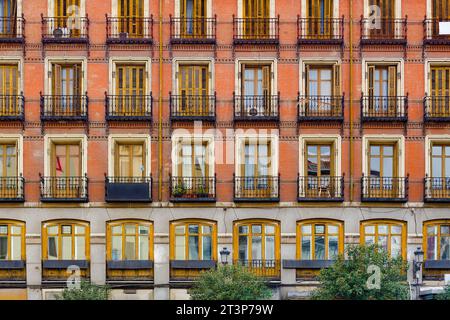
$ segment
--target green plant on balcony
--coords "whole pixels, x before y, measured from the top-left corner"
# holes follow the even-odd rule
[[[198,185],[195,191],[195,196],[196,194],[197,198],[207,198],[209,194],[207,188],[202,184],[200,185]]]
[[[172,191],[172,195],[177,198],[182,197],[186,194],[186,189],[183,183],[177,183],[174,187]]]

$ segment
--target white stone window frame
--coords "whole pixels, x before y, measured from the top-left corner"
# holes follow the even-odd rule
[[[87,81],[88,65],[86,57],[78,56],[63,57],[57,56],[53,56],[51,57],[46,57],[45,60],[44,74],[45,78],[44,85],[44,94],[49,95],[53,95],[52,88],[52,81],[53,75],[52,68],[53,64],[58,63],[77,64],[81,64],[82,77],[81,82],[81,94],[84,95],[87,91],[88,86]]]
[[[441,143],[450,145],[450,134],[446,134],[448,135],[427,135],[425,138],[425,176],[431,177],[432,168],[431,153],[432,149],[432,145],[435,143]]]
[[[147,134],[110,134],[108,137],[108,177],[115,177],[115,159],[116,145],[119,143],[144,143],[145,163],[145,168],[144,177],[149,177],[151,174],[151,136]]]
[[[191,57],[185,57],[181,58],[177,58],[173,59],[172,68],[172,89],[173,87],[172,95],[179,95],[179,86],[180,66],[185,65],[207,65],[209,74],[208,84],[209,90],[208,95],[213,95],[215,91],[215,73],[214,69],[215,61],[213,58]]]
[[[18,69],[18,75],[19,79],[18,84],[18,90],[17,95],[23,93],[24,89],[24,59],[23,57],[15,56],[1,56],[0,59],[0,64],[5,65],[17,65]]]
[[[308,85],[306,81],[306,66],[329,66],[340,65],[342,69],[342,60],[340,59],[331,59],[328,57],[322,57],[318,58],[300,58],[299,69],[299,86],[300,90],[299,91],[301,95],[306,95],[306,86]],[[341,71],[341,77],[340,82],[341,80],[340,86],[342,89],[342,70]]]
[[[19,134],[6,134],[2,133],[0,139],[0,145],[6,144],[13,143],[16,145],[17,163],[17,175],[18,177],[23,176],[23,136]]]
[[[424,92],[428,95],[432,94],[431,93],[431,69],[433,66],[437,66],[450,67],[450,59],[440,58],[426,58],[424,64],[424,73],[425,77],[424,81]]]
[[[405,76],[404,69],[404,58],[380,58],[382,59],[372,58],[368,59],[363,57],[362,62],[362,66],[363,66],[361,78],[361,89],[365,96],[369,95],[368,94],[368,84],[369,78],[368,74],[369,70],[369,66],[376,65],[385,66],[389,66],[396,65],[397,67],[397,96],[405,96],[404,80]]]
[[[242,65],[248,64],[253,65],[270,65],[271,69],[271,95],[278,95],[278,83],[277,66],[278,62],[276,58],[252,57],[254,58],[248,57],[236,59],[235,64],[235,91],[236,95],[242,95],[242,82],[243,78],[242,69]]]
[[[182,144],[187,144],[191,145],[193,141],[195,145],[200,145],[205,142],[207,143],[208,174],[209,177],[215,177],[215,155],[214,134],[172,134],[172,176],[177,177],[181,174],[179,171],[179,164],[181,163],[180,154]]]

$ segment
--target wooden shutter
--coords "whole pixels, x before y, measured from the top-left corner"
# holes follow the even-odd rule
[[[368,69],[368,93],[370,97],[373,97],[374,95],[374,80],[375,66],[369,66]]]
[[[341,91],[341,66],[338,64],[334,65],[333,66],[333,95],[336,96],[340,96],[342,92]]]
[[[265,96],[270,96],[271,92],[271,73],[270,66],[264,66],[262,67],[263,77],[263,86],[262,91]]]
[[[388,96],[393,97],[395,97],[397,94],[397,67],[395,66],[389,66],[388,69]]]
[[[309,96],[309,75],[310,67],[309,65],[305,65],[304,77],[304,81],[305,95],[308,96]]]
[[[82,93],[82,74],[81,65],[77,64],[78,65],[74,65],[74,77],[73,81],[74,85],[73,92],[74,95],[81,95]]]
[[[57,64],[53,64],[52,73],[52,95],[60,95],[62,94],[62,90],[61,86],[62,86],[61,80],[61,76],[62,70],[61,65]]]

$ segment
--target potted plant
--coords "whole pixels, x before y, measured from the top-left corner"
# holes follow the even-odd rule
[[[185,195],[186,191],[185,187],[184,187],[183,183],[178,183],[180,184],[175,185],[172,191],[172,195],[175,197],[181,197]]]
[[[197,198],[207,198],[209,194],[207,190],[204,185],[199,185],[196,190],[196,194]]]

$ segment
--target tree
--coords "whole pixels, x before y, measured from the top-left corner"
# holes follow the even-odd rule
[[[241,266],[237,265],[229,265],[225,266],[220,266],[216,269],[214,269],[201,273],[199,278],[190,291],[191,299],[196,300],[258,300],[269,299],[272,295],[272,291],[260,278]]]
[[[450,285],[449,285],[445,287],[444,288],[444,292],[440,294],[436,295],[436,300],[450,300]]]
[[[66,288],[58,298],[60,300],[108,300],[110,292],[110,288],[106,286],[95,285],[83,280],[80,283],[80,289],[74,288]]]
[[[313,294],[313,299],[326,300],[340,299],[349,300],[403,300],[409,298],[409,288],[406,281],[407,263],[401,258],[391,258],[388,253],[375,245],[369,246],[351,246],[346,249],[347,257],[346,260],[342,254],[333,265],[326,269],[322,269],[319,276],[320,286]],[[379,281],[376,280],[379,274]]]

